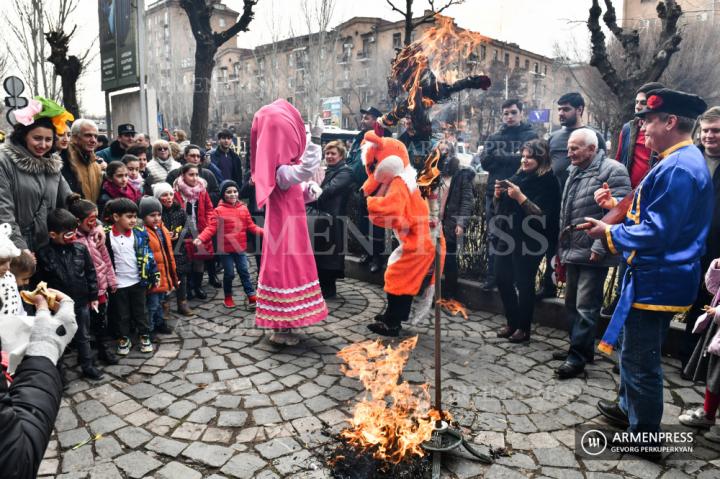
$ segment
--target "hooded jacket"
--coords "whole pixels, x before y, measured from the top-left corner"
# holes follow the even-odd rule
[[[204,243],[209,242],[217,233],[218,243],[218,253],[240,253],[245,251],[247,247],[247,232],[257,235],[263,235],[263,230],[254,223],[247,207],[244,203],[238,201],[233,205],[221,200],[210,220],[208,226],[202,231],[198,237]]]
[[[47,213],[58,207],[64,207],[66,199],[72,192],[62,174],[62,160],[56,155],[39,158],[34,156],[22,146],[9,142],[0,146],[0,223],[9,223],[12,227],[11,239],[18,248],[34,250],[48,243],[47,220]]]
[[[98,247],[95,241],[92,237],[95,233],[101,231],[101,226],[97,226],[94,230],[88,234],[83,233],[79,228],[77,232],[77,242],[85,245],[92,259],[93,264],[95,268],[97,280],[98,296],[106,294],[110,289],[114,289],[117,285],[117,281],[108,250],[104,244]]]
[[[160,224],[156,229],[146,227],[149,241],[149,245],[156,263],[159,275],[159,283],[150,289],[149,293],[166,293],[177,287],[179,284],[170,232],[166,229],[164,225]]]
[[[483,169],[489,173],[486,189],[486,196],[493,196],[495,180],[507,179],[514,175],[520,166],[521,148],[526,142],[537,138],[537,134],[528,123],[522,123],[511,127],[503,125],[497,133],[490,135],[484,143],[484,147],[480,162]]]

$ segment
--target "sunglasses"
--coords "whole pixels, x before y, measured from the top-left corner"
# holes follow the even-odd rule
[[[166,151],[170,149],[167,147],[158,147],[158,150],[161,151]]]

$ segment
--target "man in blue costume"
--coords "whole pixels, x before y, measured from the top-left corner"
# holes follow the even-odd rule
[[[648,91],[647,107],[635,115],[644,121],[642,128],[645,134],[647,147],[658,154],[658,162],[636,188],[631,206],[623,223],[612,225],[588,218],[593,225],[588,234],[605,242],[610,251],[621,254],[628,265],[623,281],[620,300],[599,347],[601,351],[609,354],[616,345],[621,331],[619,403],[600,401],[597,407],[605,417],[628,428],[632,432],[659,432],[663,409],[663,377],[661,363],[661,349],[673,315],[688,310],[695,300],[702,272],[700,262],[710,224],[714,199],[712,182],[702,153],[692,144],[691,134],[695,119],[706,110],[706,103],[698,96],[669,89]],[[607,210],[616,204],[608,190],[596,192],[596,200]]]

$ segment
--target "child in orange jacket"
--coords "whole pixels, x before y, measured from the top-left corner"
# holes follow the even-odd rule
[[[139,215],[142,219],[148,232],[149,244],[156,262],[160,278],[159,283],[147,292],[147,307],[152,335],[163,334],[171,334],[172,330],[167,325],[164,319],[162,304],[167,294],[173,291],[179,284],[171,239],[172,235],[165,227],[162,222],[162,206],[157,198],[146,196],[141,199],[139,206]]]
[[[239,189],[237,183],[231,180],[226,180],[220,186],[220,201],[208,226],[202,231],[194,242],[196,246],[208,241],[217,233],[217,253],[221,255],[224,269],[223,286],[225,297],[224,303],[226,307],[231,308],[235,307],[232,295],[232,282],[234,278],[234,271],[236,268],[248,299],[248,305],[252,310],[256,305],[256,295],[250,275],[247,257],[245,252],[247,244],[247,230],[256,235],[263,235],[263,229],[254,223],[246,205],[239,200]]]

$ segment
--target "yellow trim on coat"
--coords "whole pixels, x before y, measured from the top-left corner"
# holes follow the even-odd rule
[[[679,313],[688,311],[693,305],[683,306],[658,305],[639,303],[633,303],[632,308],[643,310],[665,312],[675,312]]]
[[[668,148],[662,152],[658,156],[658,161],[663,159],[673,153],[677,150],[683,147],[688,146],[693,144],[692,140],[685,140],[678,143]]]
[[[608,225],[605,230],[605,235],[607,243],[607,245],[610,251],[613,255],[617,255],[619,253],[614,245],[612,238],[610,225],[609,227]]]

